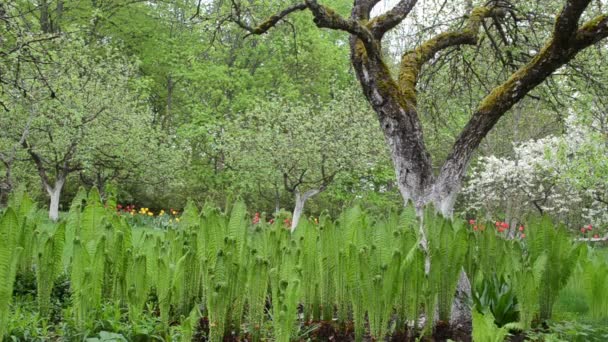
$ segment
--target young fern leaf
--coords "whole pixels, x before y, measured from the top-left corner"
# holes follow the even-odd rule
[[[147,265],[146,256],[139,254],[129,268],[129,272],[127,277],[128,295],[128,301],[129,317],[132,323],[137,322],[142,313],[146,301],[148,296],[147,275]]]
[[[52,237],[47,237],[44,241],[38,256],[36,271],[37,285],[37,296],[39,307],[40,316],[44,319],[48,318],[50,312],[51,300],[51,294],[55,280],[61,273],[63,269],[62,259],[65,237],[65,223],[60,223]]]

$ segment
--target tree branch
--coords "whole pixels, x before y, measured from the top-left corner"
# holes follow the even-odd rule
[[[447,48],[460,45],[476,45],[478,40],[478,36],[481,25],[484,19],[491,16],[500,16],[504,15],[504,11],[498,8],[480,7],[473,10],[464,28],[457,31],[441,33],[425,42],[413,50],[407,52],[402,56],[398,81],[399,86],[401,91],[411,103],[416,103],[416,87],[422,67],[440,51]]]
[[[351,13],[351,18],[358,20],[365,20],[363,21],[369,20],[371,13],[372,9],[381,1],[379,0],[356,0]]]
[[[408,15],[416,4],[418,0],[400,0],[393,8],[387,12],[371,20],[368,25],[375,39],[381,40],[385,33],[392,29],[404,20]],[[371,11],[370,7],[367,11]]]
[[[366,27],[360,24],[357,20],[351,19],[346,19],[341,16],[334,10],[327,6],[318,3],[317,0],[307,0],[303,3],[291,6],[275,15],[272,16],[255,27],[251,27],[242,21],[238,4],[233,0],[233,8],[236,14],[233,18],[233,21],[242,28],[249,32],[248,36],[253,34],[260,35],[266,32],[273,27],[286,16],[296,11],[300,11],[305,9],[309,9],[313,15],[316,26],[320,28],[327,28],[344,31],[356,36],[363,41],[369,53],[377,51],[372,34]]]
[[[47,174],[41,157],[35,152],[33,150],[32,146],[25,139],[21,145],[26,149],[28,153],[31,157],[34,162],[41,179],[46,191],[50,185],[50,181]]]
[[[287,8],[284,10],[270,17],[255,27],[252,27],[242,21],[241,17],[240,6],[233,0],[232,2],[233,6],[236,16],[233,16],[233,21],[239,26],[249,32],[247,36],[255,34],[256,35],[260,35],[266,33],[269,29],[273,27],[286,16],[294,12],[304,10],[308,7],[305,3],[297,4]]]
[[[461,179],[468,163],[474,151],[483,139],[499,120],[511,107],[525,96],[533,89],[544,81],[555,71],[570,61],[581,51],[608,36],[608,15],[601,15],[586,23],[578,29],[570,37],[565,44],[559,37],[552,37],[538,54],[529,62],[513,74],[502,84],[494,88],[482,101],[454,144],[451,152],[441,170],[437,184],[451,184],[447,179],[454,178]],[[574,20],[578,11],[569,16],[570,20]],[[446,189],[438,191],[446,191],[450,192],[456,189]],[[563,10],[560,17],[565,15]]]
[[[315,0],[305,0],[306,4],[314,16],[313,22],[314,21],[318,28],[328,28],[347,32],[359,38],[363,43],[367,51],[368,55],[375,55],[379,53],[379,47],[377,47],[377,43],[374,39],[372,33],[364,26],[359,22],[353,19],[346,19],[342,17],[334,10],[326,6],[320,4]]]
[[[562,45],[566,45],[570,39],[578,29],[578,22],[581,16],[591,1],[592,0],[567,0],[556,20],[553,36],[557,44]]]

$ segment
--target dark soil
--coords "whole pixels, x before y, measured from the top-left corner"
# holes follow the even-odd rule
[[[307,327],[318,326],[308,337],[312,341],[325,342],[329,341],[342,342],[348,342],[355,341],[354,327],[352,323],[340,324],[334,321],[322,321],[318,322],[309,322],[305,324]],[[438,322],[434,332],[431,336],[423,337],[420,341],[431,342],[443,342],[449,339],[459,342],[472,342],[471,329],[452,329],[448,323],[444,322]],[[208,342],[209,324],[208,318],[204,317],[199,320],[198,330],[194,336],[193,341],[200,342]],[[392,335],[384,339],[384,341],[391,342],[414,342],[419,335],[406,331],[397,331]],[[224,342],[246,342],[251,341],[251,336],[238,336],[224,336]],[[363,341],[376,342],[369,336],[365,336]],[[510,341],[517,342],[524,341],[516,336]]]
[[[198,326],[196,331],[193,337],[193,342],[206,342],[208,341],[209,331],[209,321],[207,317],[201,317],[199,320]]]
[[[350,323],[343,325],[330,321],[323,321],[319,322],[310,323],[310,325],[320,325],[318,329],[314,331],[311,337],[312,341],[354,341],[355,337],[354,332],[354,327],[352,323]]]
[[[208,342],[209,340],[208,335],[209,337],[209,321],[207,317],[200,317],[198,325],[196,332],[194,334],[192,341],[195,342]],[[234,335],[227,335],[223,337],[223,342],[245,342],[253,340],[249,335],[240,336],[235,333]]]

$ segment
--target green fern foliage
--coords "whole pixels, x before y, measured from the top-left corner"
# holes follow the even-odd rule
[[[116,320],[134,326],[151,317],[160,327],[162,338],[168,339],[171,333],[181,331],[183,340],[191,340],[200,322],[209,322],[208,340],[217,341],[247,334],[255,341],[288,341],[304,338],[322,322],[347,328],[352,322],[356,341],[362,341],[368,336],[375,340],[387,339],[391,333],[415,335],[430,333],[436,320],[449,321],[459,279],[465,269],[473,284],[487,282],[489,275],[497,275],[495,283],[509,283],[509,311],[517,304],[521,328],[529,328],[536,322],[550,318],[555,300],[574,273],[583,285],[592,318],[602,319],[608,316],[608,294],[604,288],[608,277],[608,264],[598,256],[575,244],[562,229],[546,218],[532,219],[526,226],[528,239],[509,240],[489,230],[471,231],[461,220],[444,218],[428,207],[420,218],[411,203],[399,213],[374,216],[357,206],[345,210],[336,221],[323,214],[318,220],[302,220],[294,233],[284,226],[282,213],[270,224],[264,218],[251,224],[244,202],[235,202],[228,213],[208,205],[201,210],[189,201],[178,225],[162,230],[133,227],[112,209],[113,199],[103,203],[96,189],[87,193],[81,190],[61,224],[46,224],[37,219],[35,204],[24,195],[13,200],[0,219],[0,335],[11,313],[12,288],[17,272],[36,272],[38,303],[42,326],[48,323],[53,285],[61,274],[69,277],[71,302],[63,314],[70,315],[83,336],[107,323],[103,308],[112,307]],[[501,341],[513,324],[497,327],[493,314],[474,312],[474,335],[475,341]],[[500,321],[507,320],[499,314],[497,299],[493,308]],[[427,319],[423,331],[419,325],[421,316]]]
[[[62,258],[65,238],[65,223],[61,223],[57,228],[53,235],[43,239],[38,256],[36,271],[37,285],[37,294],[39,306],[40,316],[44,318],[48,317],[50,309],[50,300],[54,282],[63,270]]]
[[[8,324],[10,305],[12,298],[13,287],[16,274],[17,266],[22,249],[18,244],[19,232],[20,227],[17,215],[13,209],[9,207],[5,212],[0,219],[0,236],[3,236],[0,240],[0,342],[6,332],[6,328]]]

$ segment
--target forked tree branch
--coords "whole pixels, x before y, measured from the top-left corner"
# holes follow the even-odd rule
[[[398,81],[399,86],[402,93],[410,103],[416,104],[416,87],[422,67],[440,51],[454,46],[463,45],[476,45],[478,40],[479,31],[484,19],[493,16],[502,16],[506,13],[500,8],[480,7],[473,10],[464,28],[457,31],[441,33],[425,42],[413,50],[408,51],[402,56]]]
[[[373,19],[369,22],[368,26],[372,31],[373,35],[376,39],[381,40],[385,33],[391,30],[404,20],[408,15],[416,4],[418,0],[400,0],[394,7],[387,12]],[[371,11],[370,7],[369,11]]]
[[[601,15],[583,25],[572,33],[561,31],[549,40],[543,48],[532,60],[510,76],[508,80],[496,87],[484,98],[455,142],[451,152],[441,170],[438,183],[442,183],[440,179],[461,178],[474,151],[483,139],[505,113],[533,89],[548,78],[551,74],[574,58],[579,52],[603,39],[608,37],[608,15]],[[571,6],[571,0],[564,8],[572,8],[571,12],[562,11],[556,23],[556,27],[560,26],[559,21],[567,22],[576,21],[580,18],[580,8]],[[563,39],[562,34],[569,36],[567,40]],[[459,170],[458,174],[454,174],[455,170]]]
[[[577,30],[579,26],[578,23],[582,14],[588,6],[591,0],[567,0],[559,15],[557,16],[553,35],[556,44],[562,45],[566,45],[572,36]]]
[[[306,0],[302,3],[294,5],[270,17],[255,27],[250,26],[242,20],[239,5],[233,0],[233,10],[235,14],[232,19],[239,26],[250,33],[246,36],[253,35],[260,35],[265,33],[270,29],[275,26],[288,15],[294,12],[309,9],[313,15],[316,26],[320,28],[326,28],[344,31],[358,37],[365,45],[368,54],[377,53],[379,51],[371,33],[368,29],[355,19],[347,19],[339,15],[336,11],[329,7],[318,3],[318,0]]]
[[[248,36],[249,35],[260,35],[266,33],[270,29],[275,26],[284,18],[290,14],[297,11],[305,10],[308,6],[304,3],[302,3],[291,6],[272,16],[267,19],[255,27],[252,27],[242,21],[240,10],[240,6],[233,0],[232,2],[233,6],[233,10],[235,14],[232,19],[239,26],[249,32]]]

